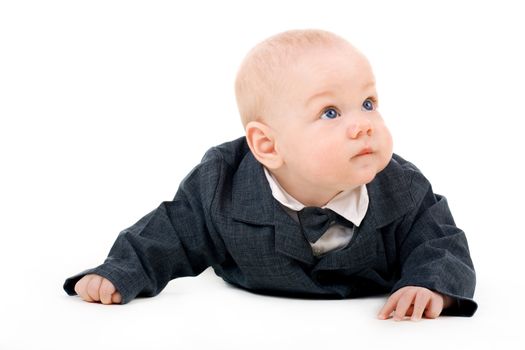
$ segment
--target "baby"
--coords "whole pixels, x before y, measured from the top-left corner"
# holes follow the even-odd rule
[[[197,275],[210,266],[227,282],[253,292],[277,295],[316,298],[343,298],[392,293],[378,315],[380,319],[435,318],[442,314],[471,317],[478,307],[474,301],[475,275],[465,235],[455,224],[444,197],[433,193],[430,183],[413,164],[392,153],[392,138],[379,112],[374,76],[368,60],[343,38],[329,32],[318,30],[292,30],[268,38],[250,51],[241,66],[236,79],[236,97],[246,136],[212,148],[181,183],[173,201],[166,202],[120,233],[104,264],[67,279],[64,288],[69,295],[77,294],[87,302],[126,303],[138,296],[155,296],[174,278]]]

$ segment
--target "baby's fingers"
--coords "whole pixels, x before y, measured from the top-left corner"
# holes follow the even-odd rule
[[[77,294],[82,299],[88,302],[92,302],[94,300],[89,296],[88,291],[88,285],[94,275],[87,275],[83,277],[75,284],[75,285],[74,289]]]
[[[434,293],[434,294],[430,299],[429,304],[425,312],[425,317],[432,319],[436,318],[440,315],[443,308],[443,306],[442,297]]]
[[[378,316],[379,319],[387,319],[391,314],[394,310],[401,295],[401,293],[395,293],[390,296],[385,304],[379,313]]]
[[[122,300],[121,294],[119,292],[115,292],[112,296],[112,302],[116,304],[120,304]]]
[[[415,300],[414,302],[414,306],[411,319],[414,321],[419,321],[421,318],[429,302],[430,297],[430,293],[427,291],[423,290],[419,290],[416,294]]]
[[[99,289],[102,282],[102,277],[97,275],[93,275],[91,279],[89,281],[87,287],[87,292],[90,298],[94,301],[100,301]]]
[[[112,296],[116,291],[116,290],[113,284],[108,280],[104,278],[103,278],[99,289],[100,301],[104,304],[111,304],[112,302]]]
[[[411,306],[414,299],[415,293],[411,290],[406,290],[402,295],[399,299],[399,300],[395,308],[394,319],[394,320],[398,321],[402,320],[405,316],[409,314],[409,309]]]

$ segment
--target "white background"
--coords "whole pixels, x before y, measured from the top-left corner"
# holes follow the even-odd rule
[[[259,349],[378,348],[462,348],[478,346],[516,348],[523,343],[523,248],[523,142],[524,43],[524,13],[515,1],[473,2],[343,1],[102,1],[0,1],[0,237],[0,349],[166,349],[170,348]],[[269,35],[294,28],[322,28],[344,36],[368,56],[377,77],[381,111],[394,136],[394,151],[417,165],[433,183],[435,192],[446,195],[458,226],[466,231],[478,279],[476,296],[480,308],[473,318],[447,317],[417,323],[385,321],[374,319],[387,297],[335,301],[312,301],[259,296],[229,287],[209,270],[199,277],[174,280],[158,297],[136,300],[124,306],[89,304],[62,292],[64,278],[102,262],[118,233],[164,201],[172,199],[179,183],[209,147],[243,135],[235,103],[233,82],[239,63],[250,48]]]

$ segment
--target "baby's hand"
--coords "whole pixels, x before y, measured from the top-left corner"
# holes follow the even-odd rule
[[[101,302],[104,304],[120,303],[122,299],[121,294],[116,289],[112,283],[107,279],[95,274],[88,274],[81,278],[75,285],[74,290],[82,299],[88,302]]]
[[[400,289],[391,295],[377,317],[383,320],[389,318],[392,312],[394,312],[394,321],[401,321],[405,316],[411,316],[411,320],[416,321],[420,320],[423,315],[427,318],[437,318],[441,313],[443,309],[449,306],[452,302],[452,298],[422,287],[408,286]]]

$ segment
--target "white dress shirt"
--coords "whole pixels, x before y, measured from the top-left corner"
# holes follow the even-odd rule
[[[358,228],[365,215],[368,207],[369,201],[366,185],[362,185],[357,188],[341,192],[328,202],[323,208],[328,208],[347,219]],[[310,242],[314,256],[320,256],[328,252],[343,249],[350,242],[355,229],[337,224],[333,224],[314,244]],[[264,171],[272,192],[273,196],[283,207],[292,218],[299,222],[297,212],[304,208],[305,206],[285,191],[280,185],[272,174],[264,167]]]

